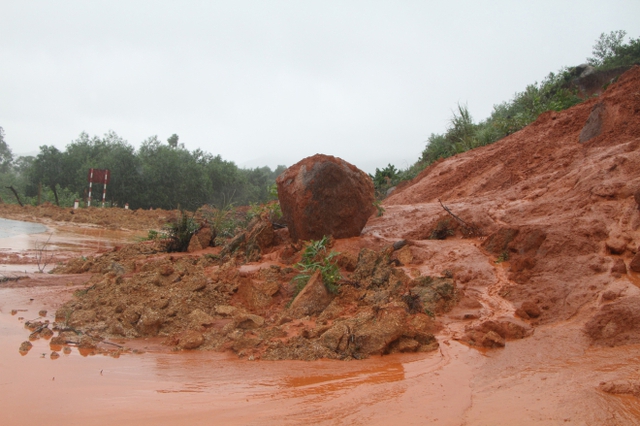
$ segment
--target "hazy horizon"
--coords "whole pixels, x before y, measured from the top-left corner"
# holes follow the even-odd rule
[[[417,1],[238,2],[102,1],[69,1],[0,2],[0,13],[3,17],[0,74],[0,125],[5,129],[7,143],[15,154],[34,152],[42,145],[53,145],[62,150],[82,132],[101,137],[111,129],[137,148],[147,138],[156,134],[163,141],[176,132],[188,150],[201,149],[244,167],[290,165],[317,152],[337,156],[370,173],[391,163],[401,170],[417,161],[431,133],[443,133],[457,104],[466,104],[476,122],[488,117],[494,105],[511,99],[515,93],[563,67],[584,63],[600,33],[626,29],[628,37],[637,38],[637,18],[640,14],[640,1],[533,2],[529,3],[456,1],[444,3]]]

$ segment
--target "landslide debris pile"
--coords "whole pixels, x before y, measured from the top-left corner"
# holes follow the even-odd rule
[[[390,196],[385,202],[386,216],[368,222],[368,231],[384,237],[406,238],[416,241],[427,239],[432,232],[441,200],[460,216],[482,229],[485,237],[477,240],[490,261],[500,262],[493,283],[487,285],[470,281],[467,289],[491,294],[510,305],[499,307],[502,315],[517,316],[532,325],[555,323],[567,320],[577,320],[583,324],[584,335],[591,344],[612,346],[640,342],[640,278],[640,191],[640,67],[635,66],[610,85],[601,95],[565,111],[543,113],[536,122],[492,145],[476,149],[439,162],[428,168],[408,186]],[[473,343],[473,329],[481,325],[481,319],[468,325],[464,339]]]
[[[89,270],[96,272],[87,284],[87,288],[77,292],[75,298],[57,310],[56,321],[64,329],[71,329],[95,339],[94,345],[107,338],[163,336],[166,344],[179,349],[196,349],[231,350],[243,356],[266,359],[362,358],[374,354],[427,351],[438,348],[433,333],[438,327],[433,315],[448,311],[455,303],[457,296],[454,280],[444,277],[410,277],[393,264],[398,262],[392,246],[380,251],[364,248],[358,253],[344,253],[340,255],[346,267],[338,294],[334,295],[328,292],[319,273],[312,276],[303,291],[294,300],[295,284],[291,282],[298,272],[295,268],[274,262],[246,264],[246,245],[232,254],[221,256],[208,253],[172,255],[161,253],[150,256],[145,253],[145,244],[137,244],[107,253],[92,260],[90,267],[79,262],[77,272]],[[290,256],[285,249],[274,247],[271,256]]]

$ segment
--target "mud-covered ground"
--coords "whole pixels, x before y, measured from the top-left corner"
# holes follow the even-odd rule
[[[67,330],[53,338],[61,342],[76,339],[79,333],[96,337],[95,345],[103,338],[163,337],[166,344],[176,349],[201,349],[230,350],[252,359],[292,359],[311,360],[321,358],[354,359],[396,352],[423,352],[438,348],[433,332],[439,328],[436,316],[451,309],[459,296],[452,276],[424,276],[417,270],[406,272],[395,265],[410,255],[408,248],[394,248],[375,241],[337,241],[327,248],[340,252],[335,260],[343,266],[337,295],[327,291],[319,274],[312,276],[304,290],[296,297],[295,278],[300,272],[296,265],[304,244],[296,246],[291,243],[275,246],[263,237],[259,255],[254,251],[251,255],[256,261],[247,262],[249,247],[255,238],[248,233],[247,241],[231,252],[231,244],[185,254],[170,254],[159,251],[158,242],[146,242],[119,247],[101,256],[75,259],[55,269],[53,273],[93,273],[85,289],[56,312],[57,327]]]
[[[438,162],[383,202],[384,215],[371,218],[360,237],[333,241],[329,250],[336,251],[342,277],[337,293],[329,293],[316,276],[294,300],[296,267],[305,245],[291,243],[285,230],[273,230],[265,218],[250,225],[243,237],[221,246],[179,254],[164,253],[152,242],[115,245],[106,252],[70,259],[55,272],[86,279],[55,311],[55,318],[35,318],[30,324],[37,338],[52,331],[51,348],[79,348],[87,354],[109,354],[130,359],[136,342],[146,339],[188,359],[231,353],[248,363],[233,372],[255,374],[253,360],[271,379],[261,382],[246,378],[241,394],[256,402],[246,413],[232,396],[227,413],[234,413],[238,424],[277,423],[287,416],[291,424],[386,424],[392,420],[412,424],[640,424],[640,373],[636,366],[640,355],[640,209],[640,69],[635,67],[597,97],[566,111],[545,113],[532,125],[496,143]],[[116,229],[142,229],[167,217],[163,212],[144,213],[149,221],[129,227],[117,216],[137,213],[112,211],[107,226]],[[325,374],[291,360],[317,360],[307,365],[331,366]],[[580,142],[586,124],[597,127],[591,138]],[[260,388],[259,383],[277,383],[278,393]],[[206,410],[194,409],[187,418],[196,421]],[[66,222],[70,212],[61,212],[50,220]],[[203,401],[213,396],[214,390],[204,390]],[[377,368],[341,366],[360,363]],[[39,220],[39,215],[30,211],[28,220]],[[268,403],[279,394],[281,403]]]

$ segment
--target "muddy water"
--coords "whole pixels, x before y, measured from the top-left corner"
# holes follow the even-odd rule
[[[635,397],[609,395],[596,390],[600,381],[640,374],[640,346],[588,349],[572,324],[538,329],[532,338],[509,343],[505,349],[480,352],[447,339],[446,330],[440,337],[441,349],[430,354],[377,357],[362,361],[272,362],[243,360],[231,355],[199,351],[169,352],[155,340],[117,342],[140,351],[115,358],[103,355],[82,356],[76,349],[53,360],[47,340],[39,339],[25,356],[18,352],[19,344],[29,338],[23,321],[37,318],[40,309],[47,309],[50,321],[55,310],[87,278],[80,276],[50,276],[31,288],[26,282],[0,286],[0,411],[3,425],[45,424],[126,425],[190,424],[275,425],[285,424],[354,425],[421,424],[462,425],[638,424],[640,405]]]
[[[0,384],[0,407],[5,425],[46,423],[62,424],[72,420],[72,424],[210,424],[214,418],[217,424],[387,424],[397,419],[406,424],[415,424],[438,418],[444,424],[455,424],[471,401],[468,385],[469,369],[451,370],[452,354],[444,356],[439,352],[426,355],[376,358],[359,362],[322,361],[318,362],[265,362],[240,360],[234,356],[196,351],[173,353],[158,349],[157,341],[139,341],[134,344],[145,353],[121,355],[118,359],[101,355],[84,357],[75,350],[56,359],[50,359],[51,350],[46,340],[33,341],[34,347],[23,357],[17,348],[29,335],[23,327],[24,320],[37,318],[41,308],[52,312],[77,286],[54,285],[25,288],[0,288]],[[469,350],[460,346],[455,351],[466,354]]]
[[[41,224],[4,219],[0,219],[0,275],[7,276],[39,272],[47,272],[56,266],[56,263],[80,256],[88,256],[107,251],[119,244],[130,242],[145,236],[144,232],[136,232],[121,230],[110,230],[91,225],[77,225],[71,226],[59,223],[51,223],[46,226]]]

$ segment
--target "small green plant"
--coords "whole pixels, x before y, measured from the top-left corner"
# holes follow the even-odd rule
[[[160,234],[157,230],[155,230],[151,229],[150,231],[149,229],[147,236],[144,240],[153,241],[159,239],[161,235]]]
[[[225,201],[220,208],[206,206],[202,208],[201,212],[211,227],[216,236],[215,239],[215,245],[220,245],[224,244],[226,238],[230,238],[234,237],[240,224],[241,220],[238,219],[235,208],[233,203]]]
[[[183,252],[187,250],[191,239],[199,227],[197,223],[194,219],[194,214],[189,215],[186,211],[181,210],[179,216],[166,225],[167,240],[166,249],[169,252]]]
[[[296,291],[294,297],[305,287],[311,277],[316,271],[320,271],[324,285],[330,293],[336,294],[339,290],[338,281],[342,278],[340,272],[339,268],[333,259],[340,253],[334,252],[327,253],[327,246],[329,242],[329,238],[325,236],[320,240],[310,242],[303,252],[301,261],[296,266],[300,273],[293,280],[296,284]]]
[[[247,220],[250,221],[254,218],[261,216],[265,213],[267,214],[268,218],[271,222],[276,222],[282,218],[282,213],[279,202],[273,201],[265,204],[251,203],[249,209],[247,213]]]
[[[495,261],[496,264],[498,264],[509,260],[509,252],[507,251],[503,251],[498,257]]]
[[[377,217],[380,217],[384,215],[385,209],[382,207],[381,202],[380,200],[375,200],[373,203],[373,204],[377,211]]]

